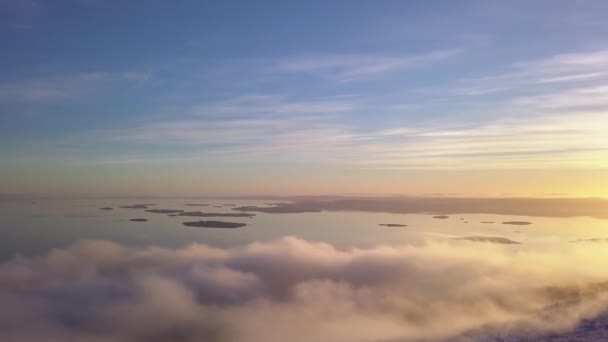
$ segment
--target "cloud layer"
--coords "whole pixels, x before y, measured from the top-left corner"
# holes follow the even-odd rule
[[[367,249],[340,250],[329,244],[309,242],[292,237],[271,242],[257,242],[237,248],[223,249],[197,244],[175,250],[151,246],[133,248],[106,241],[83,241],[65,249],[56,249],[41,257],[17,258],[0,266],[0,340],[5,341],[267,341],[401,341],[440,340],[457,337],[490,326],[493,333],[526,334],[571,329],[581,318],[592,317],[603,310],[608,302],[602,284],[608,277],[608,270],[601,266],[607,252],[598,247],[574,244],[567,250],[528,252],[510,250],[502,246],[467,243],[431,244],[423,247],[405,246],[378,246]]]

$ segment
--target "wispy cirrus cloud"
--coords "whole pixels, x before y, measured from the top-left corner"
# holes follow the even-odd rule
[[[599,85],[608,83],[608,50],[603,49],[586,52],[559,54],[536,60],[514,63],[508,68],[492,74],[463,80],[451,92],[458,95],[469,95],[473,96],[493,94],[508,91],[515,91],[553,92],[558,87],[574,87]]]
[[[558,91],[546,94],[530,96],[526,96],[516,99],[515,103],[522,106],[532,107],[544,109],[563,110],[570,109],[591,108],[608,109],[608,82],[604,84],[587,87],[579,87],[562,91]]]
[[[275,68],[277,71],[296,73],[310,73],[332,78],[339,81],[351,81],[385,74],[404,70],[410,68],[426,66],[446,59],[458,53],[460,51],[455,49],[430,52],[425,54],[404,56],[368,55],[329,55],[313,56],[284,61],[277,64]]]
[[[371,158],[357,161],[367,167],[385,169],[402,169],[417,168],[421,165],[434,169],[448,168],[477,169],[500,168],[504,169],[525,168],[576,167],[605,167],[608,156],[608,115],[603,112],[578,112],[575,116],[570,113],[557,116],[540,115],[522,118],[503,118],[481,124],[433,126],[420,127],[388,142],[382,141],[372,143],[362,148],[362,153],[366,153]]]
[[[187,112],[187,118],[176,120],[164,120],[145,123],[127,130],[110,132],[111,139],[143,144],[186,145],[208,147],[214,147],[208,153],[267,153],[279,150],[286,151],[290,149],[300,150],[314,146],[330,145],[350,139],[350,133],[345,129],[346,125],[340,122],[339,118],[357,108],[357,98],[353,96],[338,96],[307,100],[295,100],[273,95],[251,94],[193,106]]]
[[[420,168],[434,169],[451,168],[471,169],[490,168],[605,167],[608,154],[608,115],[602,112],[578,112],[575,117],[569,114],[558,116],[537,115],[525,118],[506,118],[465,125],[456,123],[420,123],[377,130],[368,130],[338,122],[320,119],[316,117],[233,120],[224,120],[211,123],[202,121],[181,121],[152,123],[138,127],[115,137],[132,143],[199,146],[208,155],[220,155],[226,158],[247,159],[264,155],[278,160],[307,156],[319,162],[327,162],[366,168],[397,169]]]
[[[417,102],[406,103],[384,102],[353,95],[298,99],[268,94],[247,94],[193,106],[187,112],[186,118],[148,122],[126,130],[111,133],[112,139],[135,144],[151,144],[200,149],[202,155],[209,155],[238,160],[261,157],[282,160],[297,158],[361,168],[384,169],[493,169],[573,167],[595,168],[608,166],[608,91],[602,79],[603,52],[583,54],[563,54],[541,60],[514,64],[509,73],[493,74],[476,79],[478,95],[502,91],[521,85],[520,91],[495,101],[477,103],[461,110],[468,111],[469,117],[451,117],[450,108],[444,108],[440,119],[392,120],[369,126],[357,122],[356,118],[369,115],[383,116],[385,112],[397,113],[403,108],[408,111],[424,110],[429,104]],[[324,69],[327,64],[311,64],[304,70]]]
[[[264,94],[246,94],[211,103],[207,103],[193,106],[189,112],[194,115],[209,117],[220,117],[224,116],[235,117],[262,116],[267,117],[287,115],[293,116],[300,115],[329,115],[342,113],[352,111],[357,105],[357,97],[354,95],[330,96],[317,99],[298,100],[288,99],[281,96]]]

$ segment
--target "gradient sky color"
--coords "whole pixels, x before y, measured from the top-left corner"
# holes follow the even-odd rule
[[[608,37],[608,2],[599,0],[505,1],[200,1],[0,0],[0,157],[0,193],[115,195],[165,195],[169,196],[274,194],[278,195],[359,193],[557,196],[608,196]]]

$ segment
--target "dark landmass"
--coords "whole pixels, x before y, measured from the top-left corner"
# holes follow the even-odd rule
[[[522,221],[505,221],[507,222],[502,222],[502,224],[509,225],[528,225],[532,224],[532,222]]]
[[[282,206],[287,205],[294,204],[294,202],[276,202],[272,203],[270,202],[266,202],[268,203],[264,203],[264,205],[271,206]]]
[[[571,242],[580,243],[586,242],[599,243],[608,243],[608,238],[591,238],[589,239],[580,239],[571,241]]]
[[[182,212],[176,215],[179,215],[177,216],[199,217],[243,217],[252,218],[256,215],[255,214],[245,213],[205,213],[198,211],[194,212]]]
[[[223,206],[230,207],[234,207],[238,205],[234,204],[223,204]]]
[[[492,221],[483,221],[479,223],[486,224],[493,224],[496,222]]]
[[[135,219],[130,219],[130,221],[137,222],[147,222],[148,220],[149,219],[141,218],[133,218]]]
[[[247,206],[236,207],[232,210],[248,212],[255,211],[253,212],[272,213],[313,213],[320,212],[323,210],[315,208],[303,206],[293,206],[289,205],[289,206],[278,205],[278,206],[267,207]]]
[[[177,217],[179,215],[177,214],[170,214],[166,216],[174,217]]]
[[[407,227],[407,225],[403,224],[379,224],[380,226],[391,227]]]
[[[507,238],[502,237],[480,236],[470,236],[466,237],[452,238],[455,240],[465,240],[479,242],[487,242],[491,243],[508,244],[521,244],[520,242],[514,241]]]
[[[433,216],[433,218],[438,219],[448,219],[449,217],[450,216],[442,215],[436,215],[438,216]]]
[[[195,221],[193,222],[184,222],[183,225],[193,227],[216,228],[224,228],[229,229],[238,228],[246,226],[246,224],[242,223],[229,222],[217,221]]]
[[[151,206],[156,204],[132,204],[134,205],[120,206],[120,208],[135,209],[148,209],[150,205]]]
[[[103,210],[107,211],[112,210],[114,209],[111,207],[101,207],[103,208],[99,208],[99,210]]]
[[[185,204],[185,206],[209,206],[209,204]]]
[[[163,209],[148,209],[150,210],[145,210],[146,212],[162,214],[177,214],[182,212],[185,210],[181,210]]]
[[[270,213],[301,213],[327,211],[358,211],[400,213],[436,213],[455,214],[490,214],[528,216],[561,217],[574,217],[585,216],[608,219],[608,199],[594,198],[473,198],[439,197],[398,197],[336,197],[313,199],[304,199],[300,198],[291,203],[279,203],[269,207],[247,206],[233,208],[234,210]]]

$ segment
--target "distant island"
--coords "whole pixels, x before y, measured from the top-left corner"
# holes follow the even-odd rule
[[[455,240],[465,240],[477,242],[485,242],[503,244],[522,244],[522,243],[508,239],[508,238],[501,237],[483,236],[470,236],[466,237],[452,238]]]
[[[120,206],[120,208],[135,209],[148,209],[150,205],[151,206],[155,205],[157,204],[134,204],[132,205]]]
[[[436,215],[438,216],[433,216],[433,218],[438,219],[448,219],[449,217],[450,216],[442,215]]]
[[[323,211],[320,209],[304,206],[300,206],[289,204],[283,204],[279,205],[266,207],[250,206],[233,207],[233,210],[240,211],[248,212],[255,211],[253,212],[272,213],[286,213],[314,213]]]
[[[205,213],[198,211],[194,211],[196,212],[181,212],[176,216],[198,217],[243,217],[250,218],[255,217],[255,214],[247,213]]]
[[[183,210],[164,209],[148,209],[150,210],[145,210],[146,212],[162,214],[177,214],[185,211]]]
[[[608,243],[608,238],[591,238],[587,239],[580,239],[572,241],[569,242],[579,243],[583,242],[602,243]]]
[[[395,224],[392,223],[388,224],[379,224],[380,226],[391,227],[407,227],[407,225],[403,224]]]
[[[502,222],[502,224],[509,225],[528,225],[532,224],[532,222],[524,221],[505,221],[507,222]]]
[[[209,204],[183,204],[186,206],[209,206]]]
[[[476,198],[454,197],[426,197],[422,196],[412,197],[403,196],[379,197],[312,197],[294,197],[294,202],[286,203],[267,203],[273,206],[248,206],[234,207],[233,210],[249,212],[276,213],[312,213],[324,211],[357,211],[399,213],[403,214],[412,213],[443,213],[447,215],[464,214],[486,214],[555,217],[572,217],[585,216],[608,219],[608,199],[594,198]]]
[[[183,225],[191,227],[217,228],[224,228],[229,229],[238,228],[246,226],[246,224],[242,223],[231,222],[215,221],[195,221],[193,222],[184,222]]]
[[[113,210],[113,208],[111,207],[101,207],[103,208],[99,208],[99,210],[110,211],[108,210]]]
[[[141,218],[133,218],[135,219],[130,219],[130,221],[137,222],[147,222],[148,220],[149,219]]]

